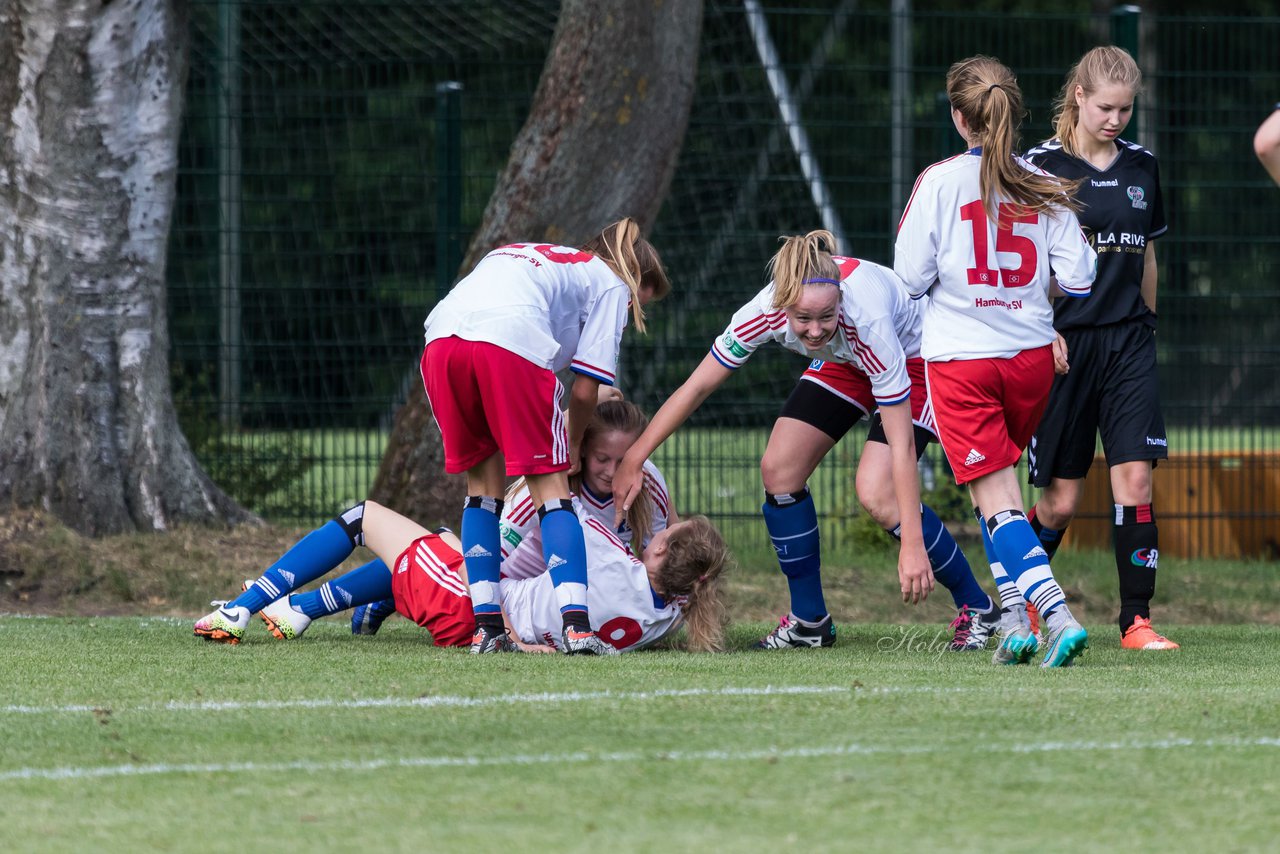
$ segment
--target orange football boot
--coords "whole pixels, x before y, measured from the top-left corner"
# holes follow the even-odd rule
[[[1175,650],[1181,648],[1178,644],[1169,640],[1156,632],[1151,626],[1150,620],[1139,616],[1135,621],[1124,633],[1121,640],[1121,648],[1135,650]]]

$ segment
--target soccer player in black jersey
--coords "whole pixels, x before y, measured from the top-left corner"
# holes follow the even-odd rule
[[[1179,647],[1150,627],[1150,602],[1154,594],[1158,555],[1158,531],[1152,508],[1152,471],[1156,461],[1167,458],[1167,437],[1158,397],[1155,342],[1156,324],[1157,265],[1153,240],[1165,234],[1166,226],[1156,157],[1141,146],[1119,138],[1132,116],[1134,99],[1141,89],[1141,72],[1132,57],[1119,47],[1105,46],[1088,51],[1066,77],[1055,119],[1056,137],[1028,151],[1026,158],[1054,175],[1082,181],[1076,197],[1081,206],[1078,217],[1098,255],[1098,270],[1090,299],[1056,301],[1055,326],[1067,344],[1071,371],[1055,378],[1048,406],[1028,452],[1032,484],[1043,489],[1031,522],[1051,557],[1076,511],[1095,450],[1095,435],[1100,432],[1108,465],[1115,508],[1115,555],[1119,577],[1121,646],[1126,649],[1169,650]]]

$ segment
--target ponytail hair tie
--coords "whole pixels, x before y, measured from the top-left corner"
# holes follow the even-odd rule
[[[837,279],[818,277],[811,278],[803,279],[802,284],[821,284],[823,283],[836,285],[840,285],[841,281]]]
[[[995,83],[988,87],[987,94],[989,94],[994,90],[1002,87],[1000,83]]]
[[[702,574],[697,580],[694,584],[699,584],[703,583],[707,580],[708,576],[707,574]]]

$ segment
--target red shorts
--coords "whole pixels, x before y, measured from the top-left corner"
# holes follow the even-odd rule
[[[869,377],[852,364],[814,360],[800,379],[816,383],[832,393],[854,405],[868,416],[878,408]],[[907,369],[911,382],[911,409],[913,422],[931,432],[936,432],[925,376],[926,368],[922,358],[907,358]]]
[[[965,484],[987,474],[1015,465],[1029,442],[1046,406],[1054,375],[1051,346],[1021,352],[1011,359],[984,359],[931,362],[927,364],[927,378],[940,441],[959,484]]]
[[[414,541],[397,559],[392,574],[392,590],[397,612],[428,630],[435,646],[469,646],[476,626],[468,586],[457,570],[464,564],[462,555],[442,541],[436,534],[429,534]]]
[[[503,454],[508,476],[545,474],[569,469],[567,425],[561,407],[562,388],[554,373],[496,345],[450,337],[431,341],[424,350],[420,366],[425,389],[443,440],[446,472],[463,473],[498,452]]]

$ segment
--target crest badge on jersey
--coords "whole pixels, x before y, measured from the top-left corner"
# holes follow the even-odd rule
[[[745,348],[730,334],[726,333],[722,338],[722,342],[726,349],[736,358],[746,358],[748,354]]]
[[[821,359],[813,359],[810,364],[808,370],[813,371],[820,371],[825,364],[825,360]]]
[[[1147,203],[1145,200],[1145,194],[1143,188],[1139,186],[1129,186],[1127,189],[1127,194],[1131,201],[1134,208],[1144,210],[1147,208]]]

